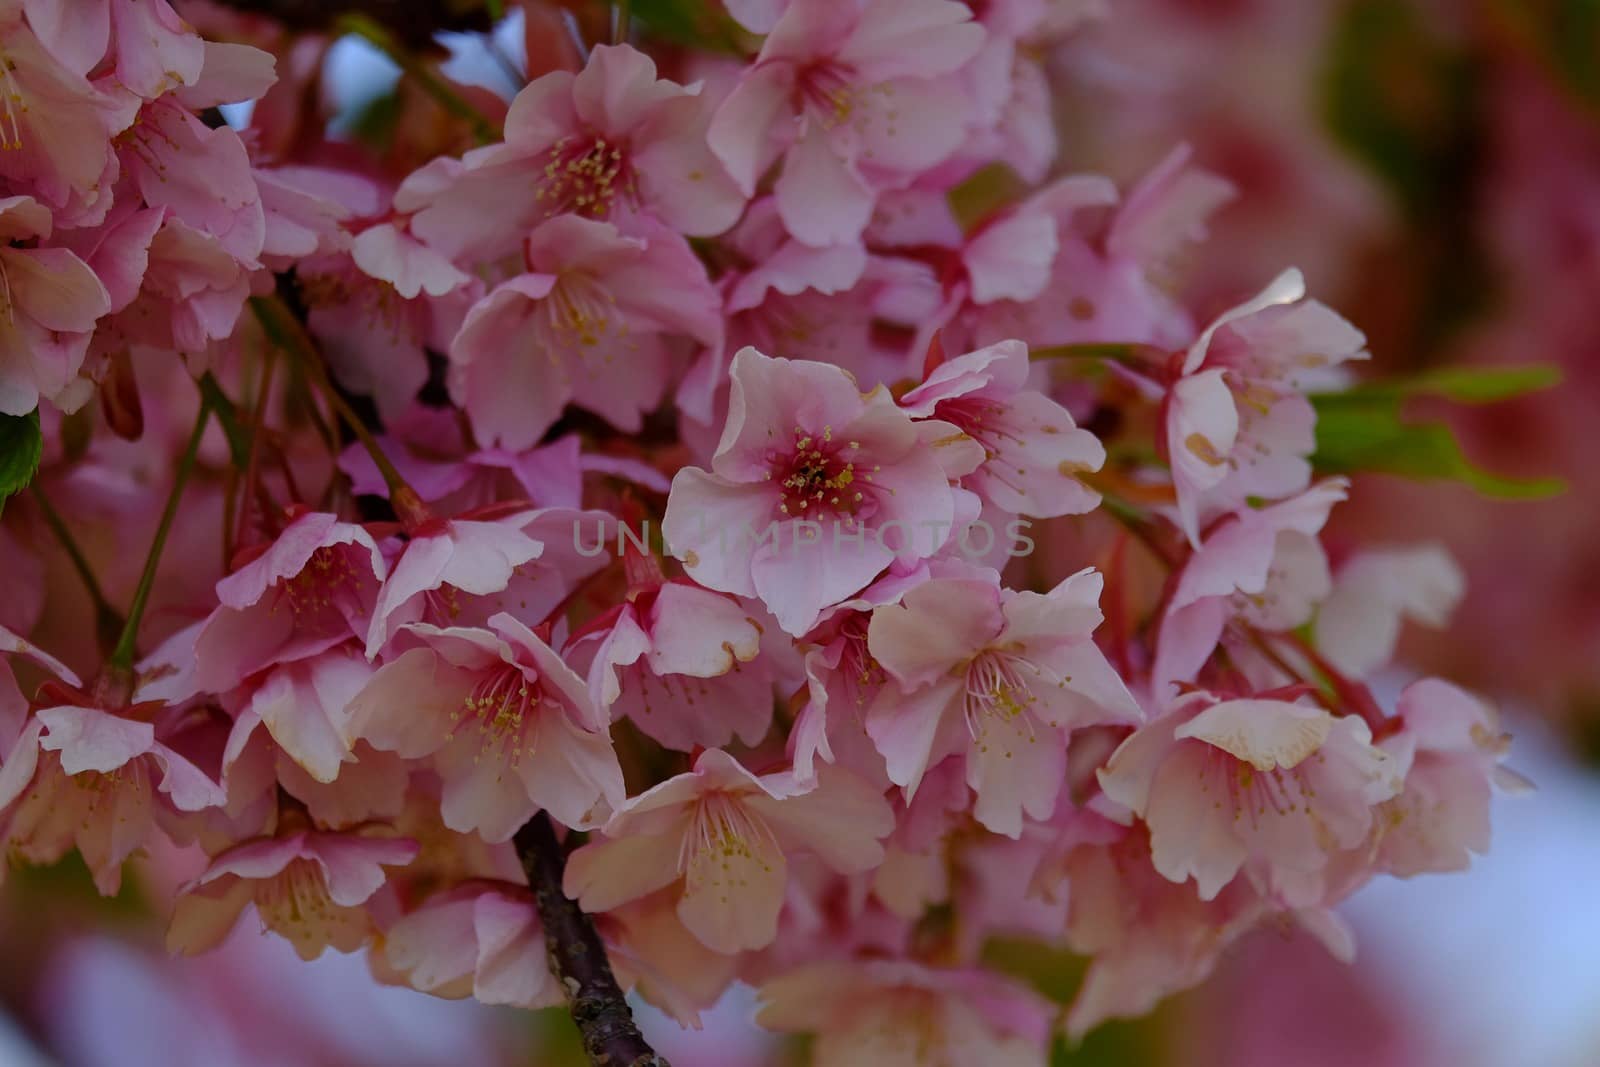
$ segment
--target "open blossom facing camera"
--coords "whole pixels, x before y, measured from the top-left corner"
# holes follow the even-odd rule
[[[1388,668],[1407,622],[1444,628],[1464,586],[1443,545],[1368,544],[1335,510],[1366,487],[1345,423],[1318,428],[1318,410],[1406,396],[1406,384],[1348,388],[1366,340],[1287,270],[1255,298],[1190,296],[1182,274],[1232,187],[1177,146],[1132,189],[1058,165],[1052,82],[1099,5],[936,0],[691,0],[686,6],[522,3],[528,77],[503,90],[457,84],[421,45],[435,26],[371,28],[404,71],[398,88],[359,117],[324,113],[323,34],[164,0],[0,1],[0,823],[7,863],[51,864],[76,849],[101,893],[118,892],[128,860],[178,954],[218,946],[247,909],[300,956],[364,952],[380,982],[529,1010],[569,1004],[592,1063],[659,1063],[631,1020],[628,996],[697,1028],[730,989],[756,989],[768,1031],[809,1034],[816,1064],[1046,1064],[1053,1044],[1205,980],[1231,945],[1260,926],[1298,926],[1348,960],[1355,942],[1333,909],[1375,877],[1461,869],[1487,847],[1491,793],[1521,789],[1496,710],[1441,678],[1413,681],[1390,707],[1365,682]],[[992,965],[999,938],[1084,957],[1082,988],[1058,1004]]]
[[[747,347],[733,360],[728,418],[709,471],[686,467],[674,480],[662,531],[692,578],[710,588],[760,599],[790,634],[809,630],[825,608],[859,591],[893,562],[931,556],[944,544],[955,521],[956,501],[939,453],[955,451],[921,431],[882,388],[864,395],[845,372],[822,363],[774,359]],[[947,427],[947,436],[966,442],[960,431]]]

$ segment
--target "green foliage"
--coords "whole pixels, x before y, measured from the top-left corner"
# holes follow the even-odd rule
[[[0,509],[3,509],[5,500],[28,485],[40,464],[42,453],[42,439],[38,409],[26,415],[18,416],[0,414]]]
[[[1565,88],[1591,109],[1600,110],[1600,6],[1600,0],[1497,0],[1497,14],[1516,30]]]
[[[1473,53],[1434,33],[1420,0],[1347,0],[1339,10],[1321,79],[1321,105],[1326,127],[1336,142],[1381,181],[1403,212],[1407,227],[1391,267],[1401,288],[1415,289],[1415,332],[1399,348],[1424,362],[1455,329],[1482,311],[1493,297],[1493,276],[1474,228],[1462,221],[1477,216],[1476,194],[1486,125],[1483,104],[1484,65]]]
[[[1402,0],[1350,0],[1338,18],[1323,82],[1323,107],[1328,128],[1344,147],[1380,176],[1414,216],[1424,216],[1437,209],[1435,195],[1455,168],[1463,128],[1469,121],[1471,108],[1469,72],[1463,60],[1431,36],[1416,9]]]
[[[1466,366],[1442,367],[1407,378],[1364,382],[1344,392],[1317,398],[1320,403],[1332,396],[1342,398],[1340,402],[1348,402],[1353,399],[1393,399],[1417,396],[1434,396],[1466,404],[1494,403],[1550,388],[1560,383],[1563,376],[1559,367],[1545,363],[1513,366]]]
[[[1479,404],[1502,401],[1551,386],[1560,380],[1555,368],[1535,365],[1526,367],[1444,368],[1407,379],[1365,383],[1345,392],[1311,397],[1317,412],[1315,467],[1322,473],[1386,473],[1419,480],[1460,481],[1486,496],[1517,499],[1541,498],[1561,493],[1565,487],[1559,479],[1543,478],[1523,481],[1498,476],[1477,467],[1466,458],[1451,428],[1440,422],[1407,422],[1402,416],[1403,401],[1414,396],[1435,396],[1462,403]]]

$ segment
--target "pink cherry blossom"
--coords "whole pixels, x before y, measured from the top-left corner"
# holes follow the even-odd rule
[[[866,713],[889,678],[871,652],[868,639],[872,610],[881,605],[896,602],[929,576],[927,563],[920,563],[902,573],[897,567],[851,599],[827,611],[804,640],[811,646],[804,660],[808,697],[790,732],[790,753],[797,776],[804,781],[813,780],[816,758],[843,766],[869,781],[887,788],[889,783],[882,760],[866,730]]]
[[[928,768],[950,755],[965,754],[967,782],[978,795],[973,814],[989,830],[1016,838],[1021,832],[1024,813],[1038,820],[1050,816],[1067,770],[1067,736],[1075,729],[1099,723],[1134,723],[1143,719],[1139,707],[1090,637],[1102,617],[1097,605],[1104,579],[1090,570],[1064,580],[1048,594],[1003,590],[991,579],[967,578],[935,579],[913,588],[897,603],[874,610],[868,641],[874,658],[898,684],[881,691],[868,716],[867,729],[886,761],[890,778],[913,795]]]
[[[494,842],[507,840],[536,810],[543,809],[568,827],[589,828],[599,825],[624,798],[622,775],[600,710],[592,704],[582,680],[534,632],[507,614],[488,619],[488,629],[442,628],[417,623],[406,632],[419,643],[381,666],[350,707],[350,735],[410,760],[428,757],[443,782],[442,810],[445,825],[460,832],[473,831]]]
[[[1181,524],[1190,541],[1198,547],[1201,523],[1218,512],[1231,510],[1252,496],[1275,500],[1303,489],[1309,481],[1315,415],[1308,400],[1298,390],[1347,360],[1366,358],[1364,335],[1328,308],[1314,300],[1300,303],[1305,287],[1298,271],[1289,270],[1255,297],[1216,318],[1188,349],[1167,398],[1165,446],[1171,462]]]
[[[135,109],[93,86],[84,76],[86,70],[74,70],[52,54],[31,27],[30,13],[14,0],[0,11],[0,37],[4,53],[3,101],[0,106],[0,176],[28,190],[59,216],[60,225],[92,224],[103,218],[111,203],[109,191],[116,172],[111,138],[132,123]]]
[[[242,843],[216,857],[202,874],[180,891],[167,937],[169,951],[192,954],[216,947],[234,926],[243,910],[253,904],[263,926],[288,939],[302,959],[315,959],[328,947],[347,953],[358,950],[377,930],[364,906],[387,882],[386,868],[405,866],[418,856],[417,843],[401,838],[298,830]]]
[[[1371,730],[1359,716],[1337,717],[1322,709],[1275,699],[1218,700],[1206,693],[1191,693],[1125,740],[1097,776],[1108,797],[1139,815],[1149,825],[1154,868],[1174,883],[1193,878],[1202,900],[1213,900],[1243,869],[1264,895],[1299,907],[1320,903],[1324,873],[1334,850],[1355,848],[1373,828],[1376,806],[1401,791],[1403,770],[1394,758],[1372,743]]]
[[[1488,847],[1491,786],[1522,793],[1530,786],[1521,776],[1501,765],[1509,750],[1510,735],[1502,732],[1496,711],[1480,699],[1451,684],[1437,679],[1424,679],[1407,686],[1398,701],[1399,730],[1379,743],[1404,769],[1404,788],[1379,808],[1382,833],[1378,862],[1387,870],[1399,876],[1466,869],[1472,853],[1484,853]]]
[[[327,513],[309,512],[294,519],[265,551],[216,584],[220,603],[194,641],[195,685],[210,692],[225,692],[250,675],[274,665],[318,655],[353,638],[365,637],[380,584],[389,571],[375,541],[364,529]]]
[[[1005,512],[1041,517],[1083,513],[1097,507],[1100,497],[1077,480],[1078,473],[1098,470],[1105,459],[1104,447],[1090,432],[1077,428],[1070,413],[1043,393],[1027,387],[1029,365],[1026,345],[1010,340],[959,356],[940,365],[918,386],[900,398],[901,407],[917,418],[934,418],[950,424],[979,443],[986,453],[982,466],[962,479],[962,485]]]
[[[229,128],[211,129],[173,99],[164,98],[141,108],[138,119],[120,139],[122,168],[149,207],[162,208],[189,227],[214,239],[220,248],[242,264],[254,264],[263,250],[266,232],[265,212],[246,150],[237,133]]]
[[[114,72],[118,84],[147,100],[198,80],[205,60],[205,43],[165,0],[89,0],[70,8],[43,0],[24,0],[22,5],[30,25],[36,30],[46,48],[67,67],[88,74],[106,55],[109,47],[115,55]]]
[[[760,55],[717,110],[709,131],[710,147],[748,196],[779,157],[785,161],[775,187],[779,213],[792,235],[810,245],[827,245],[855,241],[869,220],[877,190],[905,183],[917,172],[940,162],[960,145],[970,106],[954,73],[979,50],[984,35],[965,6],[946,0],[853,0],[842,6],[822,0],[792,0],[763,43]]]
[[[736,978],[742,957],[712,951],[687,929],[677,913],[675,892],[670,886],[607,912],[600,923],[618,980],[632,992],[675,1019],[682,1026],[697,1029],[703,1028],[702,1012],[713,1007]]]
[[[1388,663],[1395,649],[1403,620],[1435,628],[1443,627],[1466,591],[1464,573],[1440,544],[1368,549],[1345,561],[1333,576],[1332,587],[1317,610],[1315,625],[1316,648],[1330,663],[1348,676],[1361,678]]]
[[[1317,536],[1334,505],[1347,497],[1348,483],[1343,479],[1329,479],[1297,496],[1259,509],[1246,509],[1217,523],[1182,569],[1160,625],[1153,681],[1166,698],[1174,694],[1162,688],[1196,676],[1223,637],[1225,625],[1236,619],[1249,627],[1276,632],[1290,631],[1309,621],[1317,603],[1327,596],[1331,585],[1326,557]]]
[[[65,397],[82,365],[96,321],[112,309],[108,291],[85,262],[67,248],[19,247],[23,241],[50,238],[52,223],[51,212],[30,196],[11,196],[0,199],[0,275],[7,279],[4,294],[5,314],[0,319],[0,414],[22,415],[34,409],[42,398],[53,400]]]
[[[562,1003],[562,993],[547,963],[543,934],[531,895],[522,887],[487,882],[467,884],[436,895],[389,927],[383,935],[384,960],[414,988],[440,997],[457,998],[472,997],[485,1004],[502,1004],[535,1009]]]
[[[348,228],[354,219],[378,214],[382,198],[376,182],[332,168],[294,166],[255,169],[253,174],[264,216],[264,231],[261,260],[276,270],[307,258],[346,251],[353,243]]]
[[[468,412],[479,440],[514,450],[528,449],[555,422],[568,402],[595,412],[622,429],[638,429],[643,413],[658,404],[667,381],[669,338],[682,337],[713,345],[719,336],[718,301],[702,266],[679,235],[656,229],[647,237],[625,236],[612,224],[563,215],[541,225],[526,241],[528,272],[501,284],[470,309],[450,348],[452,397]]]
[[[882,859],[880,840],[893,826],[893,817],[883,797],[848,772],[822,767],[815,787],[804,791],[786,772],[757,777],[720,749],[709,749],[699,757],[692,772],[674,777],[625,802],[606,825],[604,838],[583,846],[568,859],[565,891],[588,911],[606,911],[667,886],[678,885],[677,913],[687,928],[706,946],[723,954],[764,947],[774,939],[788,876],[787,854],[797,851],[811,852],[836,871],[851,872],[869,869]]]
[[[908,561],[932,555],[945,541],[955,520],[955,502],[936,450],[922,447],[918,429],[882,389],[863,396],[845,373],[821,363],[773,359],[747,347],[734,358],[729,413],[710,471],[687,467],[675,476],[662,531],[695,582],[713,589],[761,599],[788,634],[805,633],[825,609],[859,591],[897,559]]]
[[[1065,1019],[1068,1035],[1077,1039],[1111,1017],[1137,1017],[1150,1011],[1164,996],[1197,984],[1211,974],[1227,947],[1263,919],[1267,909],[1245,879],[1232,881],[1212,900],[1201,899],[1191,884],[1169,881],[1152,866],[1149,833],[1141,826],[1125,827],[1100,815],[1086,812],[1076,815],[1057,845],[1058,851],[1035,873],[1036,892],[1065,893],[1070,911],[1065,935],[1072,950],[1094,959]]]
[[[364,741],[344,745],[333,778],[322,780],[272,738],[254,707],[246,707],[237,713],[223,753],[222,778],[228,793],[228,816],[248,823],[259,807],[276,811],[278,787],[300,802],[318,826],[329,829],[347,829],[369,822],[395,819],[403,814],[412,766],[394,753],[377,750]]]
[[[378,594],[366,639],[367,657],[374,658],[403,624],[420,621],[447,624],[461,615],[464,593],[469,597],[485,597],[506,592],[519,570],[542,555],[544,545],[525,531],[536,512],[520,509],[506,517],[483,520],[461,517],[445,520],[432,519],[408,538]]]
[[[113,327],[129,341],[190,354],[204,353],[212,342],[227,338],[237,325],[250,292],[251,265],[243,264],[216,239],[163,210],[161,224],[149,241],[147,265],[138,299],[116,316]]]
[[[1057,182],[981,229],[962,252],[965,269],[972,282],[972,307],[955,317],[955,326],[967,344],[985,344],[1014,336],[1038,347],[1110,341],[1178,347],[1194,336],[1190,313],[1167,293],[1182,258],[1206,232],[1206,219],[1233,196],[1229,183],[1191,164],[1189,149],[1180,146],[1127,192],[1120,204],[1104,180],[1082,175]],[[1039,252],[1051,250],[1043,299],[1025,300],[1012,295],[1018,282],[1035,279]],[[1053,217],[1053,242],[1035,222],[1041,214]],[[1010,285],[988,284],[989,300],[978,281],[987,276]],[[1116,210],[1108,222],[1095,209],[1114,205]]]
[[[759,1024],[781,1032],[816,1033],[815,1058],[820,1063],[868,1062],[899,1067],[961,1067],[968,1064],[1046,1065],[1054,1005],[1032,989],[979,970],[944,970],[902,960],[867,960],[854,962],[821,962],[784,974],[760,987]]]
[[[657,77],[654,61],[628,45],[598,45],[579,74],[555,70],[522,88],[506,117],[505,143],[474,150],[437,180],[431,175],[406,182],[396,204],[412,214],[410,232],[451,259],[489,259],[514,249],[518,240],[541,221],[564,212],[625,225],[630,216],[646,214],[687,236],[707,236],[724,231],[739,218],[745,198],[705,143],[711,103],[696,86],[685,87]],[[480,210],[486,202],[497,205],[493,214]]]
[[[624,717],[663,746],[682,751],[727,745],[736,734],[744,744],[755,745],[765,734],[771,721],[773,677],[760,661],[761,626],[735,599],[682,582],[663,582],[634,590],[608,629],[589,635],[585,642],[594,646],[587,674],[591,697],[597,706],[608,709],[612,720]]]
[[[161,741],[151,723],[86,706],[59,705],[39,709],[11,745],[0,768],[0,836],[8,851],[36,863],[53,863],[73,847],[83,855],[102,894],[114,894],[120,885],[122,863],[152,836],[157,801],[182,811],[194,811],[223,802],[222,790],[198,768]]]
[[[261,675],[246,705],[251,715],[261,722],[278,746],[316,782],[329,783],[339,776],[342,764],[353,759],[347,725],[349,703],[371,678],[373,670],[352,640],[325,652],[270,668]]]

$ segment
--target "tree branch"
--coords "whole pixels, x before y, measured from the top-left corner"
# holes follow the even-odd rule
[[[550,966],[560,983],[593,1067],[668,1067],[667,1061],[652,1050],[637,1028],[623,994],[611,970],[603,944],[590,918],[562,890],[565,856],[548,816],[541,811],[517,831],[513,842],[531,888],[544,930]]]

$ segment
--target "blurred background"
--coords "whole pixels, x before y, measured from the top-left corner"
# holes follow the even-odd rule
[[[1268,930],[1238,946],[1211,981],[1138,1022],[1107,1025],[1055,1059],[1059,1065],[1374,1065],[1378,1067],[1582,1067],[1600,1060],[1600,775],[1600,209],[1600,1],[1582,0],[1078,0],[1092,19],[1049,59],[1066,169],[1136,179],[1180,141],[1241,188],[1186,273],[1201,311],[1225,308],[1291,263],[1304,269],[1312,292],[1367,331],[1376,374],[1399,375],[1455,364],[1556,364],[1562,385],[1496,405],[1406,412],[1452,425],[1469,462],[1505,478],[1561,477],[1568,491],[1545,499],[1496,499],[1462,485],[1363,475],[1328,537],[1336,562],[1342,541],[1445,544],[1467,572],[1469,592],[1448,632],[1409,629],[1402,658],[1411,673],[1439,672],[1498,700],[1516,737],[1511,764],[1539,785],[1534,795],[1496,798],[1494,850],[1466,875],[1373,884],[1347,910],[1359,933],[1360,960],[1348,969],[1303,941]],[[143,902],[164,897],[172,865],[149,864],[114,901],[99,901],[77,863],[8,875],[0,899],[0,1065],[577,1064],[575,1032],[559,1012],[535,1018],[375,985],[361,960],[330,953],[311,966],[246,922],[217,955],[175,964],[160,949],[160,921]],[[695,1035],[646,1012],[643,1025],[674,1063],[734,1065],[801,1062],[799,1048],[772,1045],[749,1025],[749,996],[732,995]],[[320,90],[350,115],[369,115],[396,87],[398,72],[380,55],[351,39],[279,59],[321,69]],[[508,96],[509,74],[551,31],[514,15],[492,39],[452,38],[451,76]],[[1073,961],[1015,951],[1006,964],[1053,993],[1071,991]],[[679,5],[636,2],[640,19]],[[204,4],[182,9],[204,27]]]

